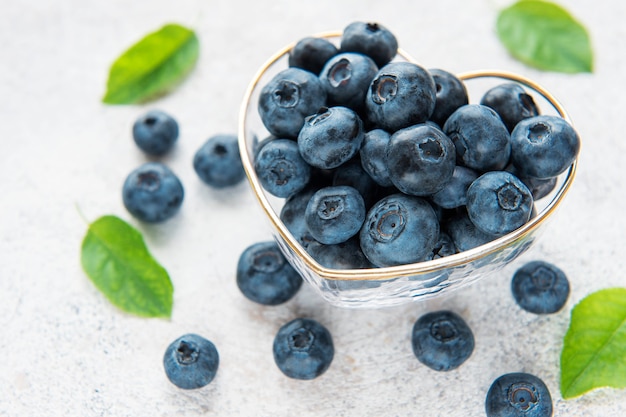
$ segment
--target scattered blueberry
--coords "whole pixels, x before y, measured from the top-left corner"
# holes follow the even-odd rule
[[[264,86],[260,93],[258,110],[263,123],[270,133],[280,138],[296,138],[304,122],[305,117],[314,113],[326,103],[326,93],[317,76],[308,71],[299,68],[291,67],[276,74],[269,83]]]
[[[313,37],[305,37],[297,42],[289,52],[288,63],[289,67],[297,67],[311,72],[317,75],[320,73],[327,61],[339,52],[337,47],[331,42],[325,38]]]
[[[328,101],[331,106],[345,106],[359,112],[363,108],[366,93],[370,83],[377,73],[378,68],[372,59],[365,55],[357,53],[340,53],[329,60],[324,67],[319,76],[321,82],[327,93]]]
[[[564,272],[556,266],[550,263],[543,261],[531,261],[520,268],[515,272],[511,284],[511,289],[515,300],[519,306],[530,313],[539,314],[550,314],[558,312],[564,305],[569,295],[570,289],[568,280]]]
[[[305,219],[309,232],[318,242],[326,244],[335,244],[344,242],[358,233],[365,219],[365,207],[363,199],[359,192],[354,188],[349,186],[333,186],[320,189],[310,199],[305,212]]]
[[[322,107],[306,118],[297,140],[299,150],[303,159],[312,166],[323,169],[330,169],[335,168],[348,161],[358,153],[364,137],[363,123],[357,113],[345,106],[328,107]]]
[[[271,141],[260,149],[255,160],[255,171],[263,188],[271,194],[278,197],[288,197],[303,189],[308,184],[311,174],[311,167],[302,159],[296,142],[289,139],[277,139]]]
[[[397,52],[398,47],[398,43],[393,33],[381,24],[373,22],[354,22],[345,27],[343,32],[339,49],[343,52],[359,52],[369,56],[374,60],[379,68],[390,62]]]
[[[431,124],[421,123],[397,131],[391,136],[387,149],[387,167],[391,181],[399,190],[406,194],[418,196],[428,196],[441,190],[452,178],[454,171],[456,159],[455,147],[452,141],[438,128]]]
[[[299,318],[291,321],[281,327],[275,337],[273,345],[273,353],[275,362],[282,373],[291,378],[303,380],[311,380],[321,375],[329,368],[334,356],[334,348],[331,335],[325,327],[315,320],[304,318]]]
[[[224,188],[232,186],[242,181],[245,176],[238,145],[238,139],[236,135],[222,134],[210,137],[197,151],[194,156],[193,163],[194,170],[203,182],[215,188]]]
[[[164,164],[157,162],[148,162],[137,168],[129,174],[124,183],[122,193],[124,206],[134,216],[140,220],[152,223],[161,222],[171,218],[179,209],[184,199],[184,189],[178,177]]]
[[[557,176],[566,170],[574,161],[579,153],[580,141],[578,134],[566,120],[558,116],[542,115],[525,119],[519,122],[511,134],[511,159],[521,177],[548,178]]]
[[[275,241],[267,241],[253,244],[247,247],[240,256],[237,266],[236,282],[241,292],[249,299],[257,303],[265,305],[276,305],[284,303],[293,297],[301,287],[302,278],[286,259]]]
[[[532,97],[525,90],[522,86],[516,83],[504,83],[491,88],[485,93],[481,99],[480,104],[485,105],[495,110],[501,118],[509,131],[513,130],[517,123],[526,118],[539,115],[539,110]]]
[[[491,108],[477,104],[469,104],[459,108],[448,118],[443,127],[444,132],[451,138],[455,145],[457,154],[457,164],[462,165],[483,172],[494,170],[502,170],[507,166],[511,152],[510,135],[504,124],[496,112]]]
[[[164,155],[170,150],[178,138],[179,134],[179,128],[178,124],[174,118],[165,112],[158,110],[151,110],[140,117],[134,122],[132,132],[134,141],[138,147],[148,154],[158,156]]]
[[[186,334],[177,339],[168,346],[163,357],[163,362],[166,374],[168,378],[173,384],[182,389],[195,389],[203,387],[210,383],[215,377],[219,364],[219,356],[216,348],[212,342],[196,334]]]
[[[430,69],[429,71],[434,80],[436,89],[436,100],[435,107],[430,119],[442,127],[449,116],[460,107],[467,104],[469,99],[467,91],[463,81],[451,73],[440,69]]]
[[[552,399],[549,391],[544,382],[536,376],[526,373],[510,373],[498,377],[492,384],[487,394],[485,402],[486,417],[551,417],[553,414],[553,408]]]
[[[474,338],[471,330],[463,319],[454,312],[444,310],[425,314],[419,318],[414,325],[411,338],[413,351],[418,360],[432,369],[438,371],[449,371],[457,368],[469,358],[474,348]]]
[[[392,132],[419,123],[427,121],[430,117],[434,109],[436,101],[436,89],[434,80],[428,71],[414,63],[406,62],[391,62],[380,69],[370,85],[365,102],[367,119],[376,127]]]
[[[438,220],[434,210],[428,202],[421,198],[398,193],[386,197],[374,204],[367,214],[366,219],[360,232],[360,241],[363,252],[373,264],[380,267],[407,264],[426,260],[431,254],[437,242],[440,230]]]
[[[501,236],[515,230],[529,221],[533,205],[532,195],[524,183],[512,174],[506,171],[492,171],[482,175],[469,186],[467,193],[467,210],[470,220],[483,232],[494,235]]]

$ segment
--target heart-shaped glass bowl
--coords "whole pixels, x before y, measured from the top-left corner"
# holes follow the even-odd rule
[[[316,289],[324,299],[337,306],[360,308],[374,308],[401,304],[413,300],[425,299],[472,283],[501,269],[530,248],[545,229],[549,219],[563,200],[575,177],[577,160],[558,178],[556,186],[551,193],[535,202],[537,213],[530,221],[518,229],[479,247],[434,260],[398,266],[380,268],[339,270],[324,267],[314,260],[292,235],[280,219],[280,211],[284,201],[266,192],[261,185],[254,168],[254,148],[259,139],[269,136],[258,114],[257,106],[260,90],[280,71],[287,68],[288,53],[295,44],[290,44],[281,49],[260,68],[247,88],[240,110],[238,131],[240,151],[244,168],[253,191],[271,227],[271,232],[287,259],[306,281]],[[498,70],[481,70],[456,75],[465,82],[471,102],[473,97],[479,97],[491,87],[504,82],[515,82],[521,84],[532,95],[543,114],[556,114],[570,121],[565,109],[551,93],[533,81],[522,76]],[[396,59],[417,62],[403,50],[399,50]],[[338,43],[340,33],[326,33],[318,35]]]

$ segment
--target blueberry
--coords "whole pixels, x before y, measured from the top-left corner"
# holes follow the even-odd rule
[[[353,22],[346,27],[343,32],[339,49],[343,52],[359,52],[370,56],[380,68],[390,62],[392,58],[396,55],[398,47],[398,42],[392,32],[379,23],[371,22]]]
[[[354,237],[344,242],[329,245],[316,242],[311,243],[308,248],[307,252],[321,265],[328,268],[337,269],[361,269],[374,267],[365,256],[362,251],[357,237]]]
[[[337,47],[331,42],[325,38],[313,37],[306,37],[299,40],[289,52],[288,63],[289,67],[297,67],[311,72],[317,75],[320,73],[327,61],[339,52]]]
[[[365,133],[364,140],[360,152],[360,159],[363,168],[376,183],[384,187],[389,187],[393,185],[387,169],[387,148],[391,135],[387,132],[381,129],[374,129]]]
[[[193,163],[194,170],[203,182],[215,188],[224,188],[232,186],[242,181],[245,176],[238,145],[238,139],[236,135],[225,134],[221,134],[210,137],[197,151],[194,156]]]
[[[303,190],[287,198],[282,208],[279,216],[284,225],[305,250],[312,243],[316,241],[309,231],[306,224],[305,215],[306,208],[310,199],[317,189],[308,187]]]
[[[532,195],[524,183],[512,174],[506,171],[492,171],[482,175],[471,184],[467,192],[467,210],[469,217],[476,227],[486,233],[499,236],[512,232],[523,225],[529,220],[533,206],[533,200]]]
[[[370,83],[377,73],[378,68],[372,59],[365,55],[357,53],[340,53],[329,60],[324,67],[319,76],[321,82],[327,93],[328,100],[329,104],[334,106],[338,105],[348,107],[356,111],[360,111],[363,107],[366,93]]]
[[[362,197],[365,203],[365,207],[369,208],[378,198],[379,185],[367,174],[363,168],[359,157],[358,156],[337,168],[333,172],[332,185],[335,186],[344,185],[352,187],[356,189]]]
[[[525,119],[519,122],[511,134],[511,160],[522,177],[547,178],[554,177],[565,171],[574,161],[579,153],[580,141],[578,134],[570,124],[560,116],[542,115]]]
[[[283,138],[296,138],[307,116],[314,113],[326,103],[326,93],[317,76],[308,71],[299,68],[291,67],[276,74],[269,83],[264,86],[260,93],[258,110],[263,124],[271,134]]]
[[[418,196],[428,196],[439,191],[452,179],[456,158],[455,147],[451,140],[439,129],[429,124],[421,123],[395,132],[391,137],[387,149],[387,165],[390,179],[399,190],[407,194]]]
[[[374,204],[367,214],[365,221],[359,235],[363,252],[374,265],[382,267],[413,263],[423,261],[430,256],[437,242],[439,234],[439,223],[435,212],[430,204],[421,198],[398,193],[386,197]]]
[[[472,331],[461,317],[452,311],[442,310],[444,311],[430,312],[420,317],[413,326],[411,339],[413,351],[419,361],[430,368],[437,371],[449,371],[457,368],[467,360],[473,351],[474,347],[474,339]]]
[[[302,158],[299,152],[297,143],[289,139],[277,139],[271,141],[261,148],[255,160],[255,171],[263,188],[274,196],[281,197],[287,197],[303,189],[308,183],[311,176],[311,168]]]
[[[407,62],[391,62],[380,69],[376,76],[371,83],[365,101],[367,119],[376,127],[392,132],[411,125],[427,121],[430,117],[434,109],[436,101],[436,90],[435,83],[429,72],[420,66]]]
[[[282,326],[275,337],[273,345],[273,355],[276,364],[283,374],[291,378],[303,380],[311,380],[321,375],[329,368],[334,356],[334,348],[331,335],[325,327],[313,319],[297,318]]]
[[[219,357],[217,349],[212,342],[196,334],[185,334],[171,343],[166,350],[163,359],[163,363],[167,377],[173,384],[182,389],[195,389],[203,387],[209,384],[215,377],[219,364]]]
[[[165,112],[158,110],[151,110],[140,117],[134,122],[132,132],[134,141],[138,147],[148,154],[158,156],[164,155],[171,149],[178,138],[179,134],[179,128],[178,124],[174,118]]]
[[[549,391],[544,382],[536,376],[526,373],[510,373],[498,377],[492,384],[488,391],[485,402],[486,417],[549,417],[553,415],[553,408],[552,399]]]
[[[465,209],[462,209],[454,216],[449,219],[445,222],[445,228],[452,240],[454,244],[459,251],[466,251],[482,245],[494,240],[498,237],[492,234],[486,233],[478,229],[469,218]]]
[[[504,124],[496,112],[491,108],[477,104],[469,104],[459,108],[448,118],[443,127],[444,132],[451,138],[455,145],[457,156],[457,164],[462,165],[483,172],[494,170],[502,170],[507,166],[511,152],[510,135]]]
[[[315,113],[307,117],[298,137],[298,148],[303,159],[312,166],[324,169],[331,169],[339,166],[354,157],[360,149],[364,136],[363,123],[358,115],[351,109],[341,106],[327,108],[323,107]]]
[[[442,127],[449,116],[461,106],[468,104],[468,94],[465,86],[463,82],[453,74],[441,69],[428,69],[435,82],[436,94],[436,100],[435,107],[430,119]]]
[[[528,94],[522,86],[516,83],[504,83],[491,88],[485,93],[481,99],[480,104],[485,105],[495,110],[501,118],[509,131],[512,131],[520,120],[539,115],[539,110],[532,97]]]
[[[239,289],[247,298],[257,303],[265,305],[276,305],[284,303],[293,297],[301,287],[302,279],[295,269],[290,265],[280,250],[276,242],[272,241],[254,243],[247,247],[240,256],[237,266],[236,282]]]
[[[555,313],[563,307],[569,295],[570,289],[568,280],[564,272],[556,266],[550,263],[543,261],[530,261],[515,272],[511,284],[511,289],[515,300],[519,306],[530,313],[539,314],[550,314]]]
[[[140,220],[152,223],[161,222],[171,218],[179,209],[184,199],[184,189],[178,177],[164,164],[157,162],[148,162],[137,168],[129,174],[124,183],[122,193],[124,206],[134,216]]]
[[[344,242],[359,232],[365,218],[365,207],[363,199],[357,190],[349,186],[334,186],[323,188],[316,192],[310,199],[305,212],[305,219],[310,234],[319,242],[326,244],[335,244]]]
[[[440,207],[444,209],[451,209],[463,206],[465,206],[467,202],[467,191],[472,182],[478,178],[478,174],[472,169],[461,166],[455,166],[451,180],[440,190],[431,196],[432,201]]]
[[[452,255],[458,252],[458,251],[452,239],[447,232],[441,231],[438,240],[433,249],[432,254],[428,259],[439,259],[446,256]]]

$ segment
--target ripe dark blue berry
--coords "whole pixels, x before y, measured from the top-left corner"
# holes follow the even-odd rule
[[[441,190],[435,193],[431,197],[432,201],[440,207],[444,209],[453,209],[459,207],[465,206],[467,202],[467,191],[472,182],[478,178],[478,174],[472,169],[456,165],[452,177]]]
[[[152,223],[164,221],[170,218],[179,210],[184,198],[184,189],[178,177],[164,164],[157,162],[150,162],[142,165],[130,173],[124,183],[122,193],[124,206],[134,216],[140,220]]]
[[[305,37],[297,42],[289,52],[288,63],[290,67],[297,67],[311,72],[317,75],[319,74],[327,61],[339,52],[336,46],[331,42],[325,38],[313,37]]]
[[[471,330],[463,319],[454,312],[444,310],[425,314],[419,318],[414,325],[411,338],[413,351],[418,360],[432,369],[438,371],[449,371],[457,368],[469,358],[474,348],[474,338]]]
[[[301,287],[302,279],[295,269],[291,266],[282,253],[275,241],[267,241],[253,244],[247,247],[240,256],[237,267],[236,281],[239,289],[248,299],[263,305],[276,305],[284,303],[293,297]]]
[[[539,115],[539,110],[531,95],[528,94],[521,85],[514,83],[504,83],[491,88],[485,93],[481,99],[480,104],[485,105],[495,110],[501,118],[510,132],[512,131],[517,124],[523,119]]]
[[[449,116],[461,106],[468,104],[468,94],[465,86],[463,82],[453,74],[440,69],[430,69],[429,71],[434,80],[436,89],[436,102],[435,107],[430,119],[442,128]]]
[[[553,414],[553,408],[552,399],[549,391],[544,382],[536,376],[526,373],[510,373],[498,377],[492,384],[487,394],[485,402],[486,417],[551,417]]]
[[[315,241],[306,224],[305,215],[306,208],[311,197],[315,193],[316,188],[308,187],[303,190],[293,195],[286,199],[279,216],[281,220],[288,230],[304,249],[307,249],[311,243]]]
[[[372,59],[365,55],[357,53],[340,53],[329,60],[324,67],[320,74],[319,78],[327,93],[328,101],[331,106],[345,106],[359,112],[363,108],[366,93],[370,83],[377,73],[378,68]]]
[[[260,149],[255,159],[255,171],[263,188],[274,196],[281,197],[287,197],[300,191],[308,184],[311,176],[311,168],[301,156],[296,142],[289,139],[276,139],[269,142]]]
[[[304,318],[299,318],[291,321],[281,327],[275,337],[273,345],[273,353],[275,362],[282,373],[291,378],[303,380],[311,380],[321,375],[329,368],[334,356],[334,347],[331,335],[325,327],[315,320]]]
[[[529,312],[536,314],[550,314],[558,312],[564,305],[569,295],[570,289],[569,282],[564,272],[556,266],[550,263],[543,261],[532,261],[519,268],[514,274],[511,284],[511,290],[515,300],[520,307]]]
[[[341,40],[340,49],[343,52],[359,52],[370,56],[380,68],[390,62],[397,52],[398,46],[398,42],[392,32],[379,23],[371,22],[353,22],[344,29]]]
[[[242,181],[245,176],[238,145],[238,139],[236,135],[220,134],[209,138],[197,151],[194,156],[193,163],[194,170],[203,182],[215,188],[224,188],[232,186]]]
[[[163,357],[163,363],[167,377],[173,384],[182,389],[195,389],[203,387],[210,383],[215,377],[219,364],[219,357],[218,352],[214,344],[210,341],[196,334],[186,334],[177,339],[168,346]]]
[[[133,125],[132,133],[134,141],[138,147],[148,154],[158,156],[164,155],[171,149],[178,138],[179,134],[179,129],[178,124],[174,118],[165,112],[158,110],[151,110],[137,119]]]
[[[381,129],[375,129],[365,133],[364,140],[360,152],[361,163],[363,168],[376,183],[383,187],[389,187],[393,185],[387,169],[387,148],[391,135],[387,132]]]
[[[468,216],[465,209],[459,211],[456,215],[452,217],[445,222],[445,228],[452,240],[454,244],[459,251],[466,251],[482,245],[494,240],[498,237],[492,234],[486,233],[477,228]]]

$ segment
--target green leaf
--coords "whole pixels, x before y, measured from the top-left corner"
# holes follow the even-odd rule
[[[590,390],[601,387],[626,388],[626,288],[611,288],[596,292],[588,296],[575,306],[571,314],[571,323],[564,339],[564,344],[561,356],[561,382],[560,387],[563,398],[569,398],[578,396]]]
[[[103,99],[104,104],[127,104],[144,102],[166,94],[182,81],[194,67],[197,61],[199,53],[199,40],[192,30],[176,24],[169,24],[154,32],[149,34],[125,51],[113,64],[110,69],[107,85],[107,91]]]
[[[521,0],[500,12],[497,21],[497,33],[503,44],[514,57],[528,65],[544,70],[568,73],[592,72],[593,62],[592,50],[587,30],[570,13],[557,4],[540,0]]]
[[[91,223],[82,243],[81,254],[81,262],[85,272],[100,291],[116,306],[129,313],[146,317],[170,317],[173,303],[173,287],[167,272],[150,254],[140,232],[118,217],[106,215]]]

